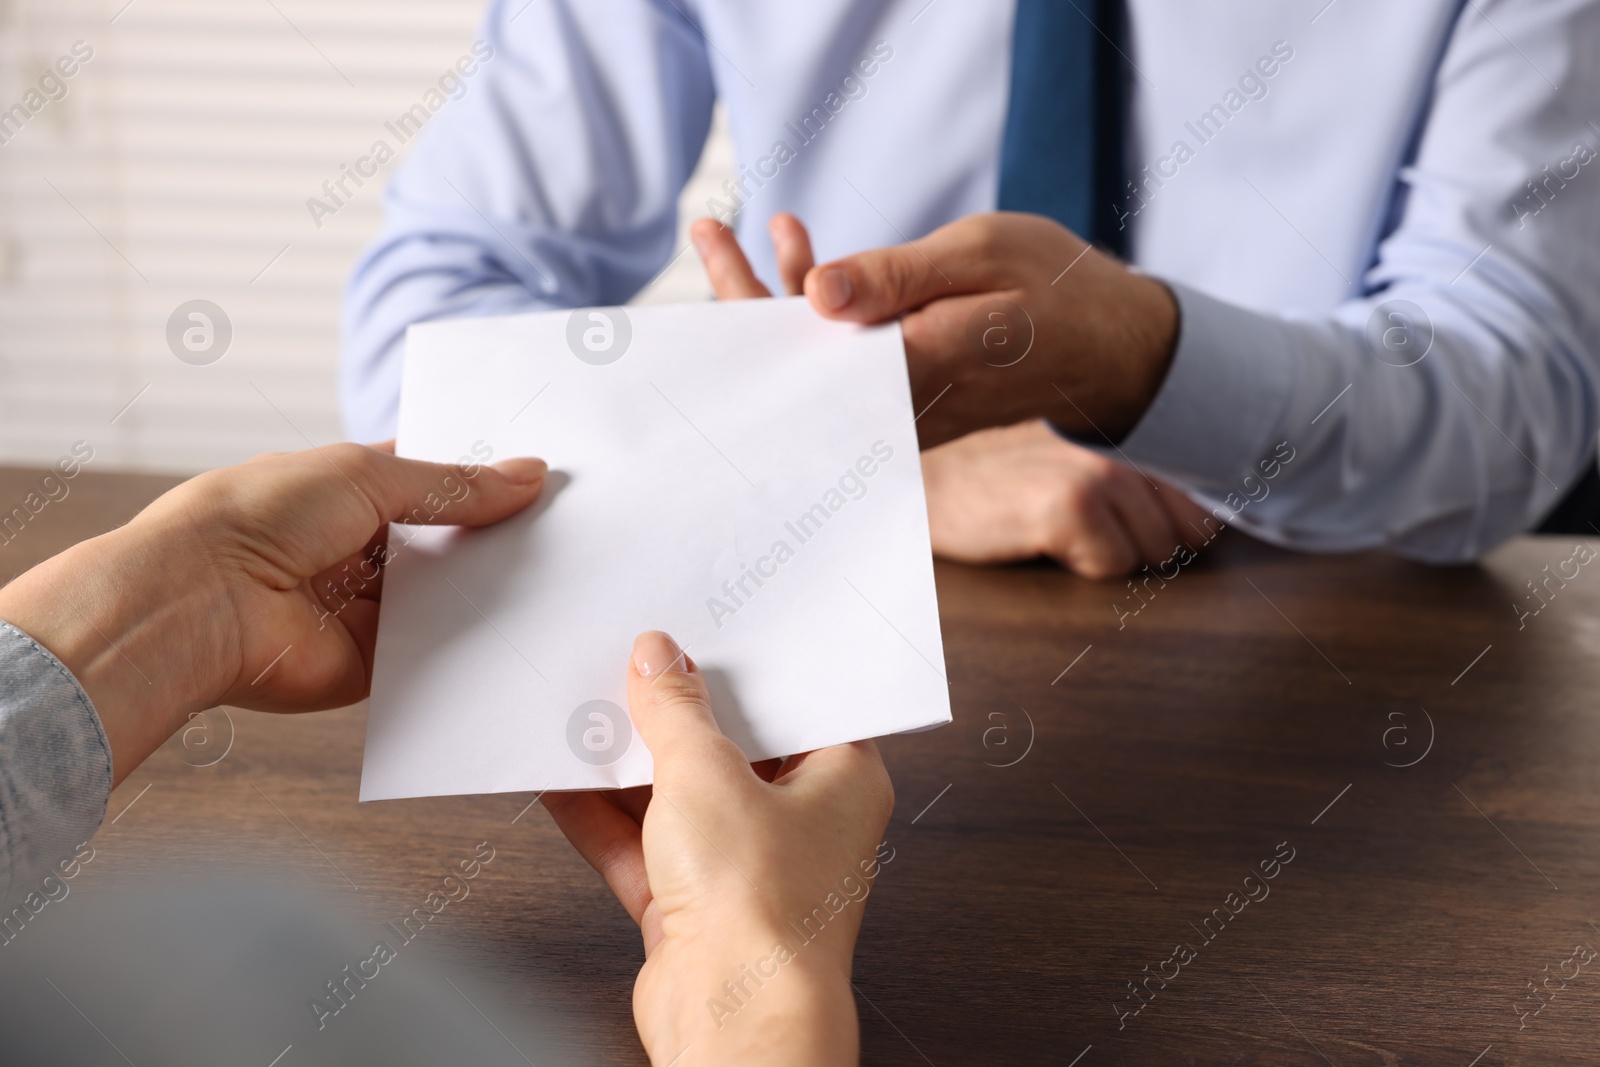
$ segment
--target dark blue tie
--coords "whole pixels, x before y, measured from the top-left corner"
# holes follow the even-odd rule
[[[1126,63],[1119,49],[1125,36],[1123,0],[1016,0],[1010,96],[1001,154],[998,206],[1003,210],[1028,212],[1052,217],[1084,238],[1122,255],[1126,247],[1114,204],[1123,184],[1123,129]]]

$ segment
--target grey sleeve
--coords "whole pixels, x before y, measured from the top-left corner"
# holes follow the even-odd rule
[[[21,630],[0,621],[0,903],[8,908],[39,888],[42,879],[94,834],[104,817],[113,779],[110,748],[97,712],[72,674],[56,657]]]

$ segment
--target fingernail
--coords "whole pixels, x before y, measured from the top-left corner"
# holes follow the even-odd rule
[[[830,310],[840,310],[849,304],[853,296],[853,284],[848,273],[839,269],[827,269],[817,275],[817,293],[824,306]]]
[[[675,641],[668,635],[660,631],[648,631],[636,638],[633,653],[634,666],[641,677],[651,677],[672,669],[685,670],[685,656]]]
[[[533,484],[543,479],[548,471],[548,464],[541,459],[528,457],[509,459],[493,465],[493,469],[514,485],[524,486]]]

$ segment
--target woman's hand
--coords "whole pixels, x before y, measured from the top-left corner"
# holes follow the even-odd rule
[[[858,1058],[858,1025],[848,975],[870,883],[887,857],[880,840],[893,805],[893,789],[873,742],[846,744],[754,768],[717,727],[700,670],[665,634],[650,632],[637,639],[628,676],[631,717],[654,759],[654,787],[616,793],[546,793],[544,803],[573,844],[604,877],[641,928],[647,957],[635,986],[634,1011],[641,1038],[654,1064],[697,1064],[854,1064]]]
[[[0,615],[49,649],[71,670],[96,706],[111,745],[118,783],[195,712],[222,703],[263,710],[304,711],[341,706],[363,698],[369,686],[384,563],[404,546],[388,546],[388,522],[481,526],[500,521],[536,500],[543,486],[547,467],[539,460],[513,459],[492,468],[438,464],[395,458],[388,449],[342,444],[306,452],[272,455],[196,477],[162,496],[124,527],[85,542],[25,573],[0,592]]]

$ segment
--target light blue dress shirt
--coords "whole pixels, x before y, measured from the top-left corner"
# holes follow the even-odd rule
[[[1600,324],[1600,4],[1590,0],[1130,0],[1133,81],[1126,218],[1133,264],[1172,285],[1183,311],[1176,357],[1154,405],[1114,454],[1187,486],[1242,528],[1286,546],[1330,550],[1379,546],[1427,560],[1468,559],[1538,523],[1596,448]],[[673,258],[677,198],[704,145],[715,100],[725,102],[739,162],[739,179],[706,212],[732,215],[758,273],[771,285],[777,275],[764,223],[777,210],[792,211],[810,226],[819,260],[902,241],[995,205],[1009,78],[1012,5],[994,0],[816,0],[800,5],[713,0],[495,0],[482,33],[494,54],[430,124],[388,188],[386,225],[353,272],[346,304],[342,390],[348,427],[358,439],[385,438],[395,426],[404,327],[419,320],[626,301]],[[1257,465],[1285,444],[1294,457],[1266,486]]]

